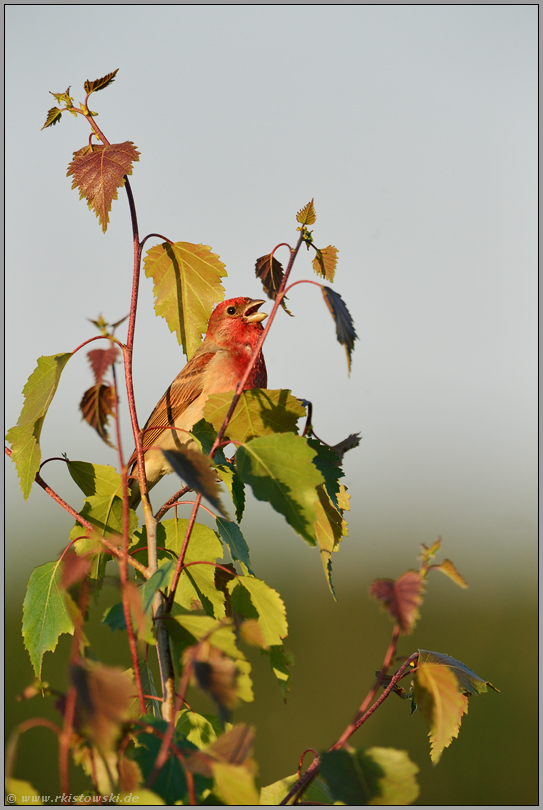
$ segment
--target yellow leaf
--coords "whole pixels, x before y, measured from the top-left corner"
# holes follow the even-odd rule
[[[297,213],[296,217],[297,221],[303,225],[312,225],[316,220],[316,214],[314,206],[314,201],[313,199],[307,204]]]
[[[416,671],[414,688],[417,705],[430,725],[431,758],[434,765],[438,762],[444,749],[449,746],[453,739],[458,736],[462,715],[468,711],[468,699],[459,689],[459,685],[456,677],[452,671],[446,667],[433,663],[419,663]]]

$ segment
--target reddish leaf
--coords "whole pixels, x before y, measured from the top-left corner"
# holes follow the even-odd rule
[[[322,249],[316,249],[316,255],[312,263],[314,271],[320,276],[331,282],[333,282],[335,275],[335,271],[337,263],[337,258],[338,250],[333,246],[329,246]]]
[[[72,189],[78,188],[80,195],[80,199],[85,198],[90,209],[95,211],[104,232],[107,228],[112,201],[117,199],[117,190],[124,185],[126,175],[131,175],[133,162],[139,160],[139,153],[132,142],[127,141],[121,144],[99,145],[88,146],[74,153],[74,159],[68,168],[67,176],[73,176]]]
[[[256,769],[255,764],[250,755],[252,750],[255,736],[254,731],[249,725],[237,725],[217,738],[213,743],[206,748],[205,752],[199,751],[192,755],[187,761],[187,770],[212,778],[213,774],[212,767],[214,763],[219,762],[224,764],[243,765],[254,773]]]
[[[399,625],[402,633],[407,634],[411,632],[419,615],[418,607],[422,602],[423,579],[420,573],[409,569],[396,580],[384,579],[375,580],[370,587],[370,595],[382,602],[385,609]]]
[[[261,280],[264,290],[270,299],[275,300],[284,276],[284,270],[281,264],[275,257],[270,254],[266,254],[256,260],[255,267],[255,276]]]
[[[209,694],[218,705],[221,714],[225,719],[229,711],[237,705],[238,699],[237,685],[238,671],[235,661],[228,657],[220,650],[207,642],[202,642],[195,648],[190,648],[186,653],[192,658],[194,674],[201,689]]]
[[[113,345],[106,349],[96,349],[88,352],[88,358],[94,374],[96,385],[99,385],[102,381],[103,377],[109,366],[113,364],[118,355],[118,349]]]
[[[109,440],[107,430],[108,418],[115,413],[115,391],[111,385],[102,384],[93,386],[85,392],[80,404],[80,409],[85,420],[88,424],[96,430],[98,434],[108,446],[113,446]]]
[[[351,357],[354,346],[354,342],[357,338],[352,318],[341,296],[330,288],[322,285],[323,297],[335,321],[337,338],[340,343],[345,346],[349,373],[351,368]]]
[[[120,789],[126,793],[136,792],[134,791],[143,784],[143,777],[139,765],[133,760],[124,757],[120,757],[118,762],[119,782]]]
[[[307,204],[297,213],[296,218],[298,222],[305,226],[314,224],[316,220],[316,214],[314,206],[314,199],[313,199]]]
[[[261,281],[265,292],[270,299],[275,300],[284,277],[284,270],[280,262],[270,253],[257,259],[255,266],[255,274]],[[287,308],[285,304],[285,296],[281,301],[282,308],[291,316],[293,315]]]
[[[88,556],[80,556],[70,549],[64,556],[62,564],[61,588],[66,589],[85,578],[89,572],[91,567],[91,562]]]
[[[71,678],[77,694],[77,705],[80,728],[104,751],[111,750],[121,731],[122,724],[129,719],[129,710],[132,703],[135,687],[128,675],[122,669],[98,664],[93,666],[76,665],[72,667]]]
[[[116,70],[99,79],[92,81],[86,80],[84,84],[84,88],[87,94],[101,90],[105,88],[114,81],[116,75],[119,69]]]

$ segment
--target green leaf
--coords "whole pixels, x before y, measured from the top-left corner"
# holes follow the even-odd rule
[[[205,455],[209,455],[216,438],[218,431],[209,422],[202,418],[192,428],[190,432],[196,441],[200,449]],[[218,447],[214,453],[213,464],[226,464],[228,463],[222,447]]]
[[[236,519],[239,523],[243,516],[245,505],[245,487],[238,474],[236,469],[231,463],[227,462],[226,464],[220,464],[215,466],[216,472],[226,486],[230,494],[236,513]]]
[[[96,528],[98,534],[114,537],[123,532],[123,505],[121,496],[122,490],[122,479],[118,472],[110,465],[97,465],[80,461],[68,461],[68,469],[74,481],[82,491],[87,496],[80,514]],[[75,545],[76,552],[80,555],[95,552],[90,574],[90,578],[99,582],[103,580],[106,564],[110,557],[109,553],[100,553],[102,546],[96,543],[96,537],[78,540]],[[131,535],[139,523],[135,511],[129,510],[129,531]],[[88,531],[77,522],[70,533],[71,541]]]
[[[123,533],[123,500],[114,494],[89,496],[85,500],[84,505],[79,514],[96,528],[99,533],[107,537],[116,536]],[[134,510],[129,510],[129,534],[132,534],[138,525],[138,518]],[[70,539],[74,539],[86,531],[80,524],[76,523],[70,534]],[[77,552],[81,554],[81,549],[77,547]]]
[[[68,470],[75,482],[87,496],[80,514],[101,533],[107,536],[122,534],[123,526],[122,478],[113,468],[107,465],[95,465],[85,462],[74,462],[68,461]],[[135,511],[129,510],[129,533],[132,534],[138,525],[138,519]],[[80,524],[76,523],[70,534],[70,539],[73,539],[83,532]],[[82,553],[79,547],[77,553]]]
[[[148,250],[144,259],[145,275],[154,281],[155,308],[157,315],[164,317],[171,331],[176,333],[178,340],[189,360],[200,345],[202,337],[206,331],[210,315],[215,305],[224,299],[224,289],[219,280],[227,274],[224,265],[208,246],[181,242],[173,244],[164,243]]]
[[[142,608],[145,614],[150,613],[155,594],[159,590],[164,590],[169,586],[175,570],[175,562],[172,560],[164,560],[158,567],[154,574],[140,587],[142,603]]]
[[[112,72],[107,74],[103,77],[99,79],[91,81],[86,80],[84,84],[84,89],[88,95],[94,92],[104,89],[111,84],[114,80],[117,73],[119,69]]]
[[[294,774],[277,781],[261,789],[260,800],[260,805],[279,805],[298,780],[298,774]],[[302,801],[329,805],[333,804],[333,800],[329,788],[322,780],[315,778],[310,784],[308,788],[304,791]]]
[[[22,629],[25,647],[29,653],[31,662],[37,678],[41,677],[42,658],[45,652],[55,650],[59,636],[64,633],[73,634],[74,626],[66,604],[66,597],[70,598],[61,588],[62,568],[61,561],[53,561],[38,567],[31,574],[23,606],[23,625]]]
[[[316,255],[312,263],[313,268],[316,274],[331,282],[334,281],[338,250],[332,245],[322,249],[316,249]]]
[[[153,792],[162,798],[166,805],[174,805],[178,800],[183,800],[187,792],[187,785],[185,773],[177,757],[169,756],[153,784]],[[137,743],[132,752],[132,756],[139,766],[145,783],[152,771],[162,742],[161,738],[151,733],[143,732],[137,734],[136,739]],[[164,735],[167,731],[168,725],[166,721],[148,715],[143,718],[146,723]],[[186,754],[195,749],[193,745],[174,733],[172,742]]]
[[[316,214],[314,206],[314,199],[313,199],[307,204],[297,213],[296,218],[299,223],[306,226],[314,224],[316,220]]]
[[[175,472],[188,486],[206,498],[211,504],[216,509],[226,518],[228,518],[220,499],[220,489],[216,480],[216,474],[208,456],[196,449],[180,445],[176,450],[162,450],[164,456]]]
[[[345,476],[341,466],[340,461],[336,452],[331,448],[315,438],[308,438],[308,444],[314,450],[316,454],[313,462],[322,475],[324,479],[326,489],[331,500],[335,507],[338,508],[337,496],[340,489],[339,479]]]
[[[257,438],[238,449],[236,456],[236,465],[241,479],[251,487],[256,498],[263,501],[269,501],[275,510],[283,514],[293,529],[312,545],[315,545],[315,535],[316,507],[318,500],[317,486],[323,482],[322,476],[313,463],[315,452],[309,445],[305,438],[289,433],[283,433]]]
[[[104,612],[101,623],[109,627],[111,631],[118,630],[122,631],[126,630],[126,623],[124,614],[123,603],[119,602],[107,608]]]
[[[276,433],[297,432],[297,423],[300,417],[304,417],[307,412],[298,399],[291,395],[290,390],[250,389],[242,393],[227,428],[226,434],[232,441],[245,442],[251,439]],[[209,396],[204,409],[204,417],[218,432],[231,405],[234,392],[227,392]]]
[[[431,745],[430,756],[434,765],[438,762],[444,749],[449,746],[453,739],[457,737],[463,714],[468,710],[468,697],[460,691],[459,683],[452,669],[432,662],[428,663],[419,660],[414,681],[414,694],[417,705],[430,725],[429,733]]]
[[[320,773],[325,779],[331,791],[333,799],[348,805],[360,806],[365,805],[409,805],[417,798],[419,791],[415,778],[418,768],[409,758],[406,752],[393,749],[372,747],[367,749],[344,749],[327,752],[321,755]]]
[[[331,554],[337,551],[342,537],[348,534],[347,524],[343,517],[342,512],[335,507],[324,485],[320,485],[317,489],[319,500],[316,507],[315,535],[319,549],[326,579],[333,598],[337,601],[334,587],[332,581],[332,565]]]
[[[239,589],[247,591],[258,616],[258,622],[264,638],[265,643],[269,646],[280,645],[288,633],[285,605],[278,593],[263,581],[250,576],[244,576],[228,581],[227,586],[231,594],[232,604],[235,611],[244,614],[242,610],[238,611],[237,598],[239,593]]]
[[[178,613],[172,616],[172,621],[185,630],[193,637],[194,641],[188,641],[191,645],[198,641],[205,639],[228,656],[236,660],[245,660],[245,657],[237,645],[237,639],[234,625],[230,619],[219,621],[209,616],[196,615],[191,613],[183,614]]]
[[[419,656],[418,663],[432,663],[450,669],[454,674],[458,682],[460,689],[470,694],[487,692],[487,686],[494,690],[492,691],[500,692],[497,688],[477,675],[463,663],[445,654],[423,650],[419,650]]]
[[[62,116],[62,112],[59,107],[54,107],[48,111],[45,123],[41,129],[45,129],[46,128],[57,124],[60,120]]]
[[[176,730],[179,735],[185,737],[196,746],[200,750],[214,742],[223,733],[223,729],[216,715],[200,715],[188,709],[182,709],[179,715],[176,725]]]
[[[115,495],[122,493],[122,479],[118,472],[112,467],[108,465],[100,465],[92,464],[88,462],[68,460],[67,465],[71,476],[74,481],[86,496],[99,495]]]
[[[74,158],[67,169],[67,176],[73,176],[72,189],[78,188],[80,199],[86,198],[89,210],[94,210],[104,233],[107,229],[112,202],[117,199],[118,191],[125,183],[125,176],[132,174],[133,163],[139,160],[139,153],[132,142],[128,141],[120,144],[92,145],[92,149],[85,147],[74,154]]]
[[[259,802],[259,794],[254,782],[254,778],[250,771],[245,767],[241,765],[227,764],[216,762],[212,767],[216,792],[223,800],[227,805],[244,806],[258,806]]]
[[[28,499],[35,476],[39,469],[41,458],[39,442],[43,422],[58,386],[63,369],[72,355],[68,353],[49,356],[43,356],[38,359],[36,368],[29,378],[23,389],[24,403],[16,426],[11,428],[6,435],[6,440],[12,444],[12,459],[16,465],[24,498]]]
[[[267,653],[270,661],[270,665],[273,673],[279,682],[283,698],[286,702],[287,695],[290,688],[290,682],[291,674],[290,669],[295,665],[294,655],[283,646],[274,645],[270,647]]]
[[[241,531],[237,524],[217,517],[216,522],[219,533],[221,537],[228,547],[233,561],[240,561],[246,566],[249,573],[253,574],[250,565],[249,549]]]
[[[207,614],[220,619],[225,616],[224,594],[215,587],[215,565],[202,564],[192,565],[182,571],[175,596],[175,602],[189,611],[196,601],[200,603]],[[205,525],[195,522],[185,556],[185,564],[198,561],[206,563],[214,563],[223,556],[223,547],[217,534]],[[157,527],[157,542],[159,559],[169,558],[172,551],[178,557],[184,540],[189,521],[184,519],[162,521]],[[131,551],[147,545],[147,535],[145,526],[135,534],[136,544],[131,547]]]
[[[321,288],[325,302],[334,319],[336,330],[337,340],[345,347],[349,374],[351,369],[351,358],[354,347],[354,342],[357,338],[352,318],[343,300],[340,295],[330,288],[323,285]]]

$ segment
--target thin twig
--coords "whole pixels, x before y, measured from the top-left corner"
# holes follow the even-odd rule
[[[397,682],[402,679],[406,670],[409,668],[410,664],[418,658],[418,651],[409,657],[401,666],[392,678],[380,697],[374,703],[371,707],[361,714],[362,707],[366,701],[366,698],[355,717],[340,737],[328,751],[332,751],[342,747],[350,736],[370,717],[383,702],[393,690]],[[281,807],[287,805],[295,796],[299,796],[303,792],[318,773],[320,765],[320,758],[315,758],[306,772],[300,778],[280,803]]]
[[[122,445],[120,427],[119,403],[115,370],[112,365],[115,397],[115,422],[118,454],[121,472],[123,496],[123,535],[122,556],[119,562],[123,611],[127,632],[130,652],[132,659],[134,675],[141,714],[145,714],[145,704],[136,641],[133,627],[127,586],[128,580],[129,517],[129,497],[127,469],[123,461]]]
[[[56,493],[43,479],[38,472],[35,477],[35,482],[54,500],[71,515],[83,526],[91,532],[98,534],[100,541],[113,556],[119,558],[122,556],[122,552],[103,536],[99,534],[97,528],[90,523]],[[134,568],[140,572],[146,579],[150,578],[151,574],[147,568],[136,560],[130,558],[129,563]],[[10,448],[5,447],[5,454],[9,457],[13,456]]]

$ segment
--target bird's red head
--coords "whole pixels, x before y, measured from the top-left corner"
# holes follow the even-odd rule
[[[206,338],[220,344],[233,341],[254,346],[263,329],[261,322],[266,318],[268,314],[258,311],[260,306],[265,303],[263,300],[253,299],[246,297],[237,297],[222,302],[215,308],[210,317]]]

